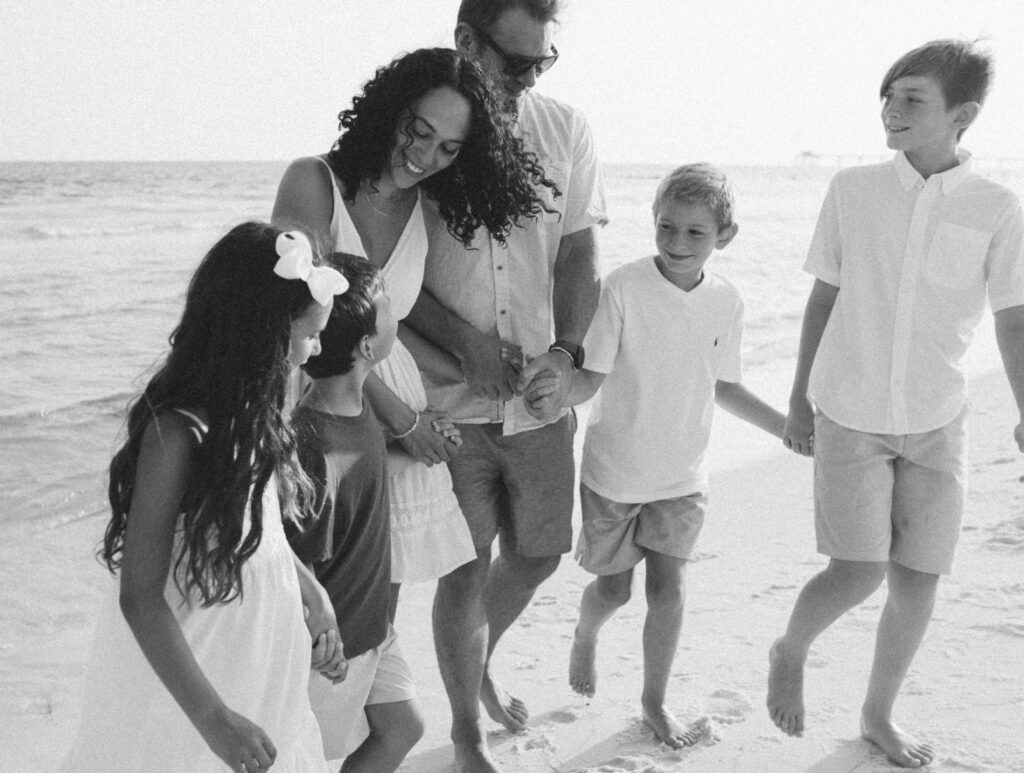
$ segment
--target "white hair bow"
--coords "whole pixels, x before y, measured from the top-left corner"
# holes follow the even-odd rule
[[[274,267],[274,274],[286,279],[299,279],[305,281],[312,296],[319,304],[324,305],[331,303],[334,296],[343,294],[349,289],[349,282],[339,271],[326,266],[314,266],[311,246],[306,236],[301,231],[289,231],[280,234],[277,238],[275,246],[279,259]]]

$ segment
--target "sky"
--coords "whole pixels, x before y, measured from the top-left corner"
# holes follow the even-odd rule
[[[402,52],[425,46],[451,46],[457,0],[90,0],[11,0],[0,3],[0,160],[283,160],[327,151],[337,134],[337,116],[377,67]],[[962,143],[979,158],[1024,158],[1024,5],[1014,0],[567,0],[554,41],[563,55],[536,87],[585,111],[601,158],[606,162],[649,163],[788,163],[800,154],[887,156],[879,115],[878,86],[889,65],[905,51],[936,37],[983,37],[996,59],[996,78],[988,103]]]

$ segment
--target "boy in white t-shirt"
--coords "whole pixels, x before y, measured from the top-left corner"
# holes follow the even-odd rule
[[[599,576],[584,590],[570,661],[570,684],[577,693],[593,695],[596,687],[595,650],[599,629],[630,596],[634,566],[646,560],[647,617],[643,635],[644,662],[643,717],[660,741],[677,748],[695,743],[699,731],[685,727],[666,709],[665,694],[682,622],[685,568],[702,525],[707,502],[707,452],[714,403],[780,438],[786,419],[740,384],[743,302],[737,289],[724,278],[703,269],[713,250],[724,248],[736,234],[731,190],[722,171],[707,164],[694,164],[677,168],[659,184],[653,207],[657,254],[622,266],[604,279],[599,305],[584,343],[587,367],[575,372],[565,403],[576,405],[602,390],[586,432],[581,471],[582,530],[576,556],[584,568]],[[539,376],[527,391],[527,403],[538,412],[555,409],[545,402],[555,385],[553,377]]]

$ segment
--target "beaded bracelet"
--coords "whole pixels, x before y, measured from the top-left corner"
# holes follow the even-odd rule
[[[409,428],[409,429],[399,434],[395,434],[391,437],[395,440],[401,439],[406,437],[416,430],[419,424],[420,420],[420,413],[415,411],[415,416],[413,424]]]

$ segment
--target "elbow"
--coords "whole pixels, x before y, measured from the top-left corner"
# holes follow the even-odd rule
[[[119,597],[119,608],[129,627],[134,628],[136,624],[156,609],[158,603],[163,600],[163,593],[158,594],[160,598],[155,598],[153,593],[143,591],[122,581]]]

